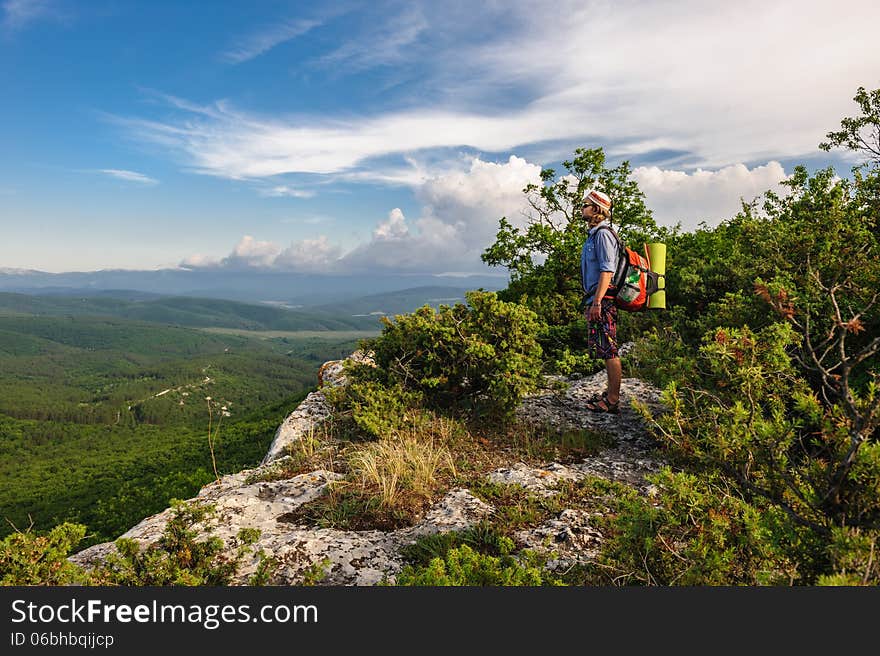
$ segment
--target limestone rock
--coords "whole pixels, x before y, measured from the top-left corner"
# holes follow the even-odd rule
[[[267,453],[260,464],[265,465],[286,455],[290,446],[295,442],[314,431],[331,413],[331,408],[327,402],[321,387],[343,385],[347,382],[343,373],[345,364],[348,361],[365,364],[372,364],[371,356],[359,350],[342,360],[335,360],[324,363],[319,370],[319,389],[310,393],[282,423],[277,430]]]

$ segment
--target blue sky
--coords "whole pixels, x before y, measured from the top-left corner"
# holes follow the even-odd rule
[[[479,254],[490,244],[503,214],[522,223],[526,207],[521,190],[545,166],[556,166],[578,147],[604,147],[612,164],[628,158],[659,222],[716,223],[790,174],[796,162],[815,167],[834,162],[844,174],[851,164],[816,150],[824,135],[857,109],[851,100],[858,86],[880,88],[877,2],[855,0],[838,14],[825,2],[492,2],[327,2],[203,2],[112,0],[0,0],[0,267],[55,271],[189,267],[237,267],[336,272],[483,272]]]

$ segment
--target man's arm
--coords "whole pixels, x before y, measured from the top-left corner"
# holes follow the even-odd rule
[[[598,284],[596,288],[592,303],[588,312],[588,319],[592,321],[598,320],[601,315],[601,301],[610,284],[613,273],[606,271],[601,271],[599,274]]]
[[[593,299],[593,305],[599,305],[607,290],[610,285],[613,273],[608,271],[600,271],[598,282]]]

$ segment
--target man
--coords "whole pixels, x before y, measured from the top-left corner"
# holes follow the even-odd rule
[[[581,275],[588,308],[586,312],[589,328],[588,345],[600,359],[604,359],[607,373],[607,390],[600,395],[589,400],[585,407],[594,412],[618,413],[622,372],[616,337],[617,308],[612,297],[606,295],[617,265],[618,243],[615,233],[610,229],[611,198],[603,192],[592,190],[585,196],[581,211],[590,229],[581,253]]]

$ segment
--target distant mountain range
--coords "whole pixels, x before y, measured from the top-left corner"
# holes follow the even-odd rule
[[[231,271],[168,269],[151,271],[111,270],[88,272],[50,273],[31,270],[0,268],[0,291],[24,293],[91,297],[106,296],[134,301],[167,296],[179,296],[224,299],[250,303],[270,303],[287,308],[317,306],[358,301],[350,309],[354,313],[395,310],[382,308],[368,309],[370,302],[362,306],[358,300],[364,297],[419,288],[430,288],[436,297],[457,297],[472,289],[499,290],[507,286],[507,276],[474,275],[470,276],[403,275],[348,275],[344,276],[255,271]]]
[[[283,303],[246,303],[225,299],[179,296],[164,296],[128,290],[76,290],[68,288],[40,288],[38,294],[0,292],[0,316],[79,317],[104,317],[200,328],[218,327],[262,331],[330,331],[377,330],[381,327],[379,317],[408,313],[424,305],[435,307],[463,302],[467,288],[435,287],[413,288],[366,296],[318,306],[292,307]]]

